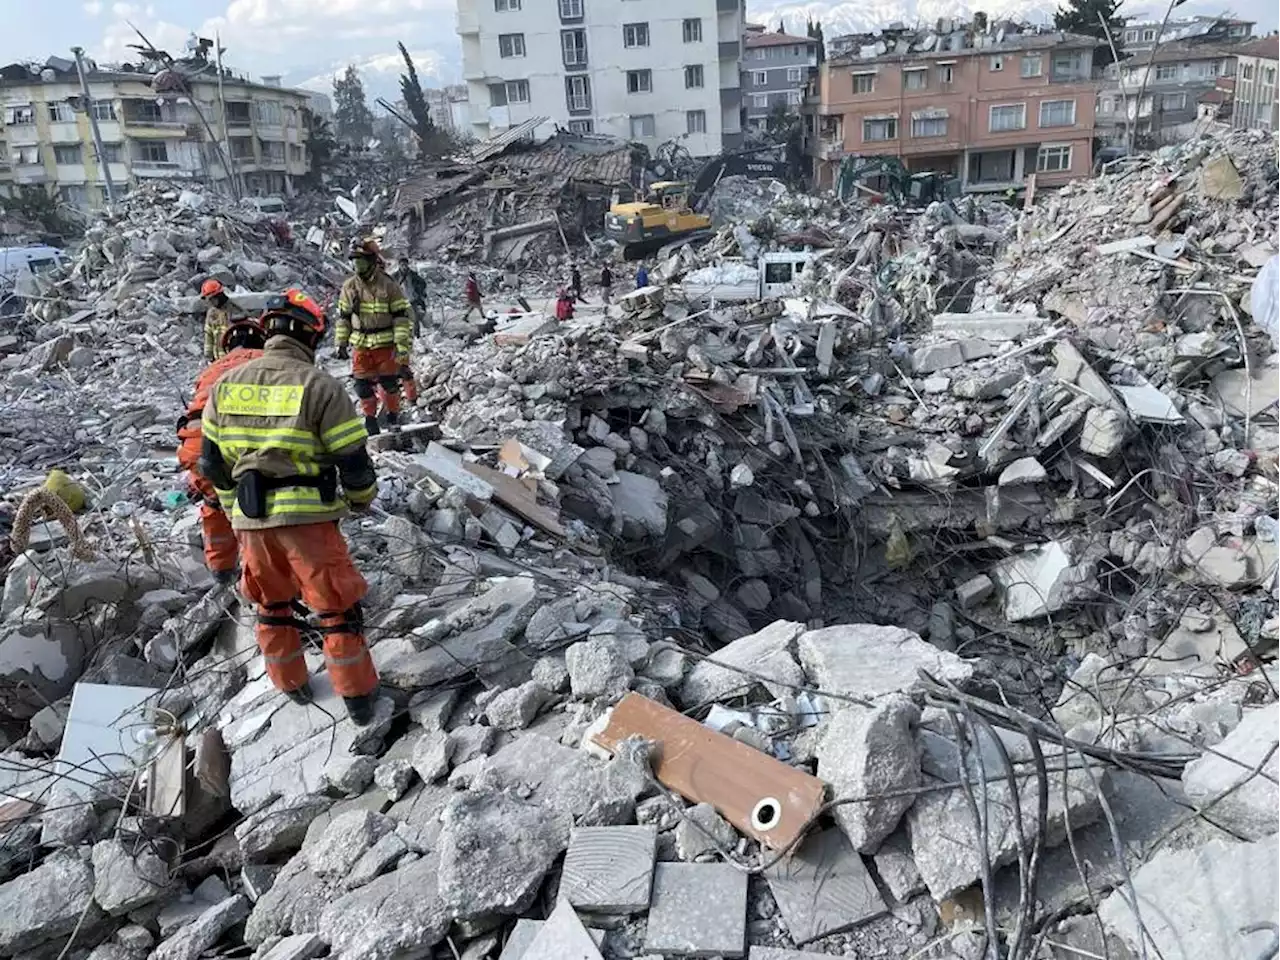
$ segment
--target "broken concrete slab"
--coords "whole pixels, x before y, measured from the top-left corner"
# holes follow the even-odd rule
[[[92,866],[73,852],[53,854],[32,871],[0,885],[0,952],[13,956],[67,936],[83,920],[96,925],[103,915],[94,902],[94,879]]]
[[[1280,857],[1274,837],[1248,843],[1214,840],[1196,848],[1183,850],[1162,849],[1132,874],[1132,887],[1114,891],[1099,904],[1098,914],[1108,931],[1119,936],[1135,953],[1142,953],[1144,943],[1166,960],[1256,960],[1274,946],[1276,905],[1280,898]],[[1138,912],[1136,916],[1131,903],[1136,898]]]
[[[365,809],[353,809],[334,818],[314,843],[309,843],[304,851],[311,872],[321,879],[336,880],[346,876],[358,861],[382,836],[395,830],[397,824],[391,818]]]
[[[250,905],[247,899],[240,895],[235,895],[208,909],[199,918],[159,945],[151,955],[151,960],[197,960],[203,952],[218,942],[226,931],[246,918],[250,912]]]
[[[869,699],[893,692],[908,692],[918,689],[918,671],[922,669],[939,678],[963,685],[973,676],[973,666],[954,654],[938,650],[914,633],[899,627],[864,624],[849,624],[805,632],[797,640],[798,654],[807,676],[820,690]]]
[[[1148,383],[1137,386],[1117,386],[1113,389],[1120,395],[1130,416],[1135,422],[1179,425],[1185,422],[1184,418],[1174,405],[1171,398]]]
[[[1280,726],[1280,707],[1274,704],[1246,710],[1238,726],[1216,747],[1185,766],[1182,779],[1187,796],[1212,823],[1225,827],[1238,836],[1252,840],[1275,834],[1278,828],[1276,812],[1280,805],[1280,791],[1277,787],[1277,777],[1280,773],[1280,757],[1277,750]]]
[[[235,834],[246,862],[251,863],[264,862],[285,853],[291,853],[301,846],[310,825],[318,815],[328,809],[334,803],[330,797],[312,794],[281,798],[263,809],[249,816],[236,827]]]
[[[100,841],[93,847],[92,856],[94,884],[94,898],[99,907],[112,916],[122,916],[137,908],[164,898],[170,893],[169,865],[148,846],[140,844],[137,850],[131,851],[117,838]]]
[[[467,919],[485,915],[519,913],[532,901],[546,872],[568,844],[570,821],[553,809],[523,800],[513,794],[474,789],[457,797],[444,811],[444,827],[439,840],[439,895],[453,917]]]
[[[1119,451],[1124,442],[1129,422],[1125,414],[1117,410],[1103,407],[1093,407],[1086,412],[1080,435],[1080,447],[1083,452],[1104,458],[1113,456]]]
[[[260,960],[312,960],[322,954],[327,948],[325,942],[318,936],[311,933],[290,936],[278,941],[273,947],[260,957]]]
[[[1037,459],[1033,457],[1025,457],[1012,462],[1001,471],[997,480],[998,487],[1038,483],[1047,479],[1047,472]]]
[[[919,710],[908,697],[891,695],[876,701],[871,708],[850,705],[837,710],[826,723],[817,750],[819,776],[830,784],[833,796],[862,801],[841,805],[833,810],[833,817],[855,850],[870,854],[894,829],[916,798],[910,791],[921,783],[920,762],[912,726],[919,720]]]
[[[765,875],[792,940],[801,945],[831,934],[849,929],[884,913],[887,909],[865,865],[840,830],[832,829],[808,836],[793,856],[785,859],[767,870]]]
[[[698,803],[684,811],[677,824],[674,833],[676,853],[682,861],[691,862],[706,858],[719,859],[735,849],[739,838],[733,827],[716,812],[714,807],[707,803]]]
[[[727,864],[690,864],[658,863],[655,870],[653,892],[644,946],[645,951],[676,957],[742,957],[745,951],[747,888],[747,873]]]
[[[873,857],[876,872],[896,902],[904,903],[925,890],[925,884],[910,854],[910,843],[904,830],[896,831],[885,840],[876,851]]]
[[[991,578],[985,574],[978,574],[956,587],[956,597],[962,609],[971,609],[977,606],[990,597],[995,591],[995,585]]]
[[[581,922],[570,903],[562,898],[522,955],[522,960],[600,960],[601,955],[595,942]]]
[[[595,912],[628,914],[645,910],[649,906],[651,882],[656,853],[657,829],[652,826],[576,827],[571,833],[561,879],[560,895],[575,907]]]
[[[634,671],[629,660],[617,642],[610,637],[593,637],[574,644],[565,650],[565,661],[569,674],[571,690],[575,697],[588,698],[598,697],[615,698],[621,696],[629,689],[634,676]]]
[[[439,862],[435,855],[428,855],[408,863],[333,901],[320,912],[317,929],[320,935],[331,947],[331,956],[352,960],[393,960],[427,951],[442,939],[449,928],[450,914],[439,894],[438,882]]]
[[[977,312],[973,313],[940,313],[933,316],[931,330],[936,335],[977,338],[995,342],[1018,340],[1048,325],[1050,321],[1046,318],[1015,313]]]
[[[612,499],[614,532],[632,539],[642,539],[646,537],[660,537],[665,533],[667,526],[668,497],[656,480],[644,475],[623,470],[616,473],[616,482],[608,486]]]
[[[714,652],[710,657],[698,661],[687,674],[679,693],[679,702],[687,708],[720,700],[731,694],[738,695],[748,694],[756,685],[763,685],[774,698],[792,694],[804,681],[804,675],[792,652],[793,643],[805,629],[803,624],[780,620],[755,633],[738,639]]]
[[[1036,619],[1058,611],[1081,595],[1093,578],[1093,565],[1089,563],[1075,563],[1067,546],[1057,540],[999,562],[991,569],[991,576],[1003,593],[1005,618],[1012,622]]]
[[[1188,564],[1202,582],[1231,589],[1245,586],[1253,579],[1248,558],[1241,542],[1234,538],[1226,538],[1221,543],[1213,526],[1202,526],[1186,539],[1181,550],[1183,560]]]

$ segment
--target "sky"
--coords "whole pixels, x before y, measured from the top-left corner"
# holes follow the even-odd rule
[[[229,66],[254,77],[280,73],[287,84],[330,93],[333,76],[352,62],[362,71],[371,101],[379,95],[395,99],[402,62],[396,46],[399,40],[409,49],[424,85],[436,86],[460,80],[460,46],[454,29],[456,0],[159,0],[131,2],[104,0],[42,0],[35,15],[30,0],[0,0],[4,30],[0,32],[0,64],[55,55],[68,56],[70,45],[82,45],[90,56],[104,62],[134,58],[128,44],[139,43],[131,22],[157,46],[179,55],[192,31],[209,38],[219,31]],[[803,2],[748,0],[747,16],[776,28],[780,16],[792,32],[799,32],[808,15],[824,20],[827,35],[871,27],[895,18],[908,22],[965,14],[966,8],[1039,20],[1052,11],[1056,0],[810,0]],[[1188,0],[1178,13],[1231,13],[1258,21],[1257,34],[1276,29],[1277,0],[1233,0],[1231,7],[1215,6],[1208,0]],[[1164,4],[1129,0],[1124,11],[1160,16]],[[525,0],[550,5],[554,0]]]

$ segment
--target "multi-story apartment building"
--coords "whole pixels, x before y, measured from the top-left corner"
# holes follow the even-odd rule
[[[1185,18],[1170,19],[1162,24],[1161,20],[1133,19],[1128,20],[1119,36],[1124,55],[1150,50],[1153,46],[1181,40],[1222,44],[1242,42],[1250,37],[1255,22],[1224,17],[1197,16]]]
[[[799,113],[808,83],[817,70],[819,42],[815,38],[794,36],[779,32],[771,33],[749,28],[744,41],[742,89],[744,95],[746,126],[752,129],[765,129],[771,113],[781,108],[789,113]]]
[[[19,188],[40,187],[63,201],[82,208],[98,208],[105,199],[104,167],[121,191],[142,179],[161,178],[227,182],[229,166],[249,194],[266,195],[291,193],[294,178],[307,173],[306,130],[300,111],[308,104],[310,94],[224,75],[221,97],[215,75],[192,76],[181,89],[152,82],[161,78],[137,68],[102,69],[86,60],[89,92],[103,142],[103,155],[98,156],[74,63],[54,57],[41,70],[17,63],[0,69],[0,194],[10,195]],[[225,144],[221,103],[225,103]],[[220,159],[230,151],[227,165]]]
[[[439,88],[427,88],[423,91],[434,124],[451,134],[471,134],[467,87],[463,83]]]
[[[1123,143],[1131,132],[1137,147],[1152,147],[1184,139],[1193,132],[1199,119],[1199,104],[1203,96],[1215,90],[1221,78],[1234,76],[1236,47],[1183,40],[1161,45],[1153,51],[1140,52],[1106,67],[1098,99],[1097,122],[1099,135],[1110,142]]]
[[[1273,34],[1236,48],[1237,64],[1231,125],[1240,128],[1258,128],[1273,132],[1280,129],[1280,119],[1277,114],[1277,82],[1280,71],[1280,37]]]
[[[853,38],[835,46],[849,52],[829,59],[820,67],[816,95],[810,98],[815,130],[808,142],[817,185],[829,186],[845,157],[894,157],[912,171],[937,171],[957,176],[966,192],[1021,190],[1033,173],[1038,187],[1058,185],[1090,173],[1097,83],[1092,79],[1095,38],[1058,32],[1023,32],[1013,24],[996,24],[989,31],[965,27],[944,32],[896,31]]]
[[[677,138],[693,156],[711,156],[741,140],[740,64],[744,19],[743,0],[503,0],[458,0],[457,29],[461,37],[472,133],[482,140],[540,116],[573,132],[611,135],[653,146]]]

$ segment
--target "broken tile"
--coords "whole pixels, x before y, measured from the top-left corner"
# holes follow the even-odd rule
[[[838,828],[809,835],[793,856],[784,859],[766,871],[765,875],[792,940],[798,944],[807,943],[827,935],[849,929],[886,912],[887,908],[861,858]]]
[[[745,950],[747,886],[747,874],[736,867],[725,864],[690,864],[660,863],[656,865],[644,950],[674,957],[742,957]]]
[[[650,826],[576,827],[572,832],[562,871],[560,895],[576,908],[605,913],[634,913],[646,909],[650,901],[650,890],[656,852],[657,828]]]

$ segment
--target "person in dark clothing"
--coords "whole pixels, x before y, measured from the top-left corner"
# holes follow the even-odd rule
[[[636,288],[641,289],[649,285],[649,278],[647,270],[643,262],[638,267],[635,278],[636,282]]]
[[[569,291],[572,297],[575,301],[586,302],[582,294],[582,278],[578,267],[574,264],[571,268]]]
[[[600,285],[602,293],[603,302],[607,304],[610,300],[611,288],[613,281],[613,275],[607,263],[601,268],[600,279]]]
[[[413,311],[413,337],[418,337],[421,333],[421,322],[426,310],[426,301],[427,285],[425,280],[411,268],[408,257],[402,255],[398,261],[397,277],[403,291],[410,301]]]

